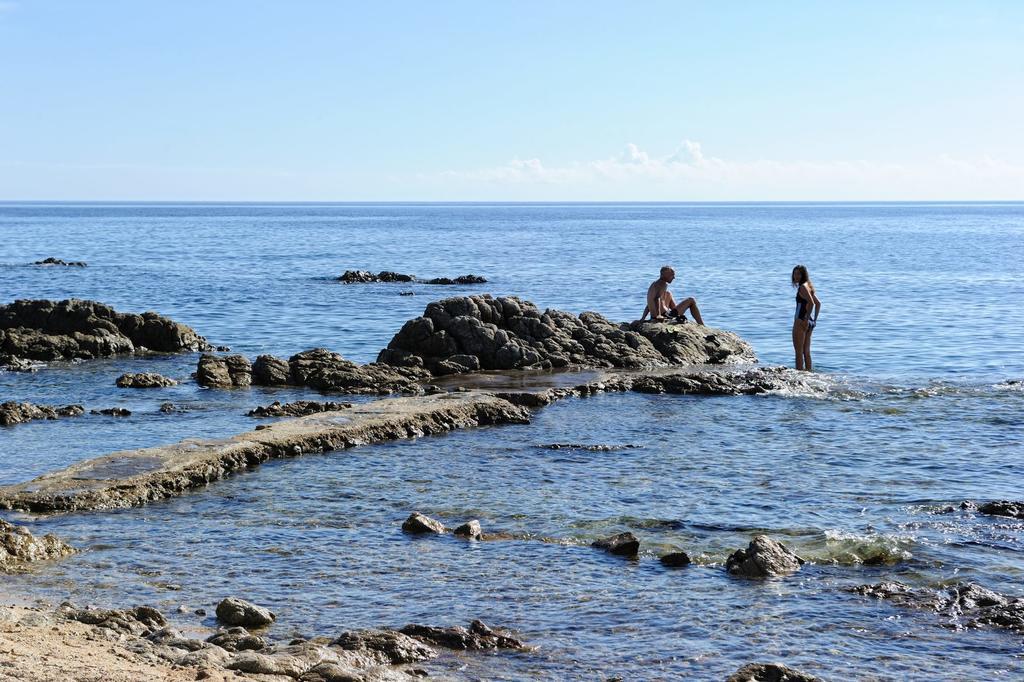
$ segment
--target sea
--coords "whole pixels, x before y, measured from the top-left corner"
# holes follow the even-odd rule
[[[1018,632],[966,628],[961,621],[851,593],[851,586],[893,580],[936,591],[961,580],[1024,597],[1024,521],[980,515],[960,503],[1024,497],[1024,203],[464,204],[279,204],[1,203],[0,208],[0,304],[19,299],[93,299],[127,312],[157,311],[248,357],[326,347],[358,362],[371,362],[401,326],[436,299],[473,294],[512,295],[551,308],[627,321],[640,318],[647,287],[664,264],[676,268],[675,298],[696,297],[706,324],[737,332],[752,344],[762,365],[792,365],[793,265],[806,264],[823,305],[813,344],[814,371],[803,388],[745,397],[610,394],[564,400],[536,412],[531,424],[489,427],[275,461],[180,497],[133,509],[49,516],[5,512],[2,518],[66,538],[80,553],[0,578],[5,597],[121,607],[146,603],[160,608],[184,631],[209,624],[217,601],[233,594],[270,607],[279,617],[267,635],[276,640],[411,623],[464,624],[476,619],[512,629],[535,648],[524,652],[447,654],[421,665],[433,678],[459,680],[722,680],[746,662],[780,662],[830,680],[1022,679],[1024,640]],[[0,484],[15,483],[111,451],[242,433],[258,423],[245,412],[274,400],[337,399],[304,389],[203,390],[190,380],[198,356],[152,354],[46,366],[35,373],[0,372],[0,400],[129,408],[131,417],[86,416],[0,428]],[[748,580],[726,574],[724,560],[758,533],[769,533],[808,560],[799,572],[780,579]],[[453,526],[471,518],[510,539],[469,543],[451,536],[410,538],[399,527],[414,509]],[[478,274],[489,280],[482,285],[342,284],[335,278],[348,269],[399,271],[424,278]],[[611,556],[588,546],[597,538],[631,530],[643,543],[637,561]],[[128,371],[155,371],[183,381],[167,390],[118,389],[114,378]],[[665,568],[658,555],[684,549],[695,562],[682,569]],[[46,256],[88,262],[87,268],[31,266]],[[613,446],[604,450],[544,447],[556,443]]]

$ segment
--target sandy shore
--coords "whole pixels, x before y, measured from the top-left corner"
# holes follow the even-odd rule
[[[218,681],[239,679],[235,674],[213,669],[186,668],[150,658],[125,648],[124,642],[103,637],[94,627],[76,622],[57,620],[52,609],[6,605],[0,607],[0,679],[39,682],[52,682],[56,680],[74,680],[78,682],[136,682],[143,680],[158,682],[179,682],[200,679]]]

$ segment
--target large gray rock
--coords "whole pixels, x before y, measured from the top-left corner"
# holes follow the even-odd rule
[[[272,623],[276,619],[275,614],[265,608],[236,597],[227,597],[216,606],[216,614],[218,619],[225,624],[250,628],[257,628],[264,627]]]
[[[728,678],[726,682],[822,682],[818,677],[793,669],[781,664],[771,663],[752,663],[743,666]]]
[[[479,521],[475,519],[473,519],[462,524],[454,529],[453,534],[457,536],[478,540],[482,538],[483,534],[481,525]]]
[[[25,528],[0,519],[0,572],[20,569],[23,564],[34,561],[56,559],[75,553],[75,549],[59,538],[51,534],[40,537],[35,536]]]
[[[218,356],[210,354],[203,354],[199,360],[196,373],[196,380],[199,385],[212,388],[222,388],[245,387],[252,385],[252,366],[248,359],[241,355]]]
[[[785,546],[765,535],[756,535],[746,549],[740,549],[728,557],[726,567],[729,573],[746,577],[768,577],[788,574],[799,570],[804,561]]]
[[[45,419],[50,420],[62,417],[71,417],[83,415],[85,411],[82,405],[68,405],[56,407],[25,402],[8,401],[0,404],[0,426],[9,426],[19,424],[38,419]]]
[[[428,304],[422,317],[408,321],[379,355],[378,362],[405,367],[424,367],[436,375],[475,371],[535,368],[594,367],[641,368],[685,364],[753,361],[755,357],[750,346],[735,334],[694,324],[615,324],[597,313],[587,312],[577,315],[550,309],[542,312],[532,303],[515,298],[481,295],[450,298]]]
[[[144,348],[152,351],[171,352],[208,350],[211,346],[191,328],[152,312],[137,314],[120,313],[99,302],[71,299],[58,302],[45,300],[20,300],[0,307],[0,366],[21,359],[46,361],[96,358],[131,352]]]

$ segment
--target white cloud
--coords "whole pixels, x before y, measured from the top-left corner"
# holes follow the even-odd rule
[[[446,186],[455,194],[465,190],[475,195],[489,190],[495,195],[529,198],[672,200],[821,200],[926,199],[937,200],[976,199],[1024,199],[1024,166],[984,156],[972,159],[956,159],[944,154],[932,159],[899,163],[867,160],[804,161],[800,160],[729,160],[707,155],[697,141],[685,140],[669,154],[655,156],[630,143],[620,154],[601,159],[547,166],[540,158],[515,159],[504,165],[479,169],[450,171],[420,178],[439,190]]]

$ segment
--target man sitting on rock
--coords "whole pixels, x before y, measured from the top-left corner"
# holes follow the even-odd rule
[[[675,319],[682,323],[686,321],[685,314],[687,310],[691,311],[695,320],[698,324],[703,325],[703,320],[694,297],[690,297],[677,304],[667,286],[675,280],[675,270],[669,266],[663,266],[660,271],[660,277],[650,285],[647,294],[647,304],[640,320],[644,321],[650,312],[652,322],[661,322],[667,319]]]

